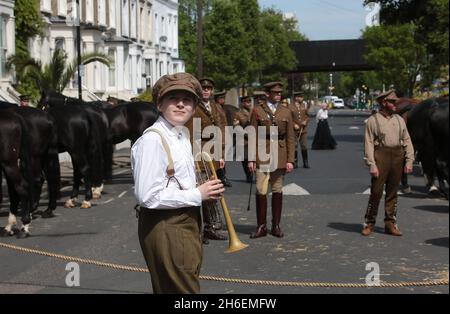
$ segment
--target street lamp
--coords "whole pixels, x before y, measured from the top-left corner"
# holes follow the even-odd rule
[[[329,88],[330,92],[330,96],[334,95],[333,94],[333,75],[334,74],[330,73],[330,86]]]
[[[79,0],[76,0],[76,7],[77,5],[76,12],[77,16],[76,21],[77,43],[77,63],[78,83],[78,96],[79,100],[82,100],[82,88],[81,67],[81,41],[80,16],[80,5]]]

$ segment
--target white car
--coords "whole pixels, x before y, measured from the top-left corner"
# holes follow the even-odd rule
[[[333,102],[333,108],[338,109],[344,109],[345,107],[344,100],[342,99],[334,99]]]

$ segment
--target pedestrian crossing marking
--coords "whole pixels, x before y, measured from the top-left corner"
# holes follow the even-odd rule
[[[354,127],[349,127],[349,130],[360,130],[360,128],[356,126],[352,126]]]

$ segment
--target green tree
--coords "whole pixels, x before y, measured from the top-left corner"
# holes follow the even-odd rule
[[[16,33],[16,54],[28,54],[28,50],[27,43],[29,39],[42,34],[43,25],[43,21],[39,9],[40,5],[40,1],[36,0],[16,0],[14,8],[15,19]]]
[[[283,14],[275,9],[269,9],[261,11],[257,0],[204,0],[204,72],[216,80],[220,89],[273,80],[284,80],[285,73],[293,69],[296,64],[295,54],[289,47],[289,41],[307,39],[299,32],[297,20],[291,19],[284,19]],[[179,14],[180,18],[180,54],[186,63],[186,70],[191,73],[196,73],[197,47],[197,30],[196,0],[180,0]]]
[[[448,69],[449,49],[449,32],[448,28],[449,20],[449,0],[377,0],[382,6],[381,16],[383,25],[400,25],[413,23],[416,27],[414,37],[416,43],[424,46],[426,50],[425,60],[422,65],[421,74],[422,78],[421,87],[428,87],[432,85],[433,80],[440,77],[443,70]],[[373,0],[365,0],[365,5]]]
[[[196,73],[197,51],[197,36],[196,32],[197,24],[196,12],[197,12],[196,0],[179,0],[179,41],[180,57],[185,60],[186,66],[186,71],[189,73]]]
[[[211,11],[205,18],[204,67],[206,75],[214,78],[218,89],[227,89],[233,87],[239,86],[246,82],[249,57],[247,50],[242,47],[241,43],[247,41],[247,36],[239,14],[238,8],[235,3],[229,0],[217,0],[212,3]]]
[[[18,73],[18,78],[26,78],[25,82],[26,86],[30,86],[32,91],[37,91],[30,95],[35,102],[40,95],[40,91],[54,91],[62,93],[76,73],[78,64],[77,59],[68,64],[67,61],[67,56],[65,52],[59,49],[56,49],[53,54],[50,63],[43,65],[40,61],[27,57],[22,54],[11,56],[8,60],[7,67],[10,68],[14,65]],[[98,52],[93,52],[81,55],[81,64],[86,65],[93,62],[99,62],[109,67],[114,62],[108,55]]]
[[[289,42],[292,40],[295,33],[294,23],[285,20],[282,13],[272,8],[263,11],[261,15],[262,32],[260,35],[264,40],[264,45],[259,47],[258,54],[262,61],[260,81],[264,82],[276,80],[283,80],[285,73],[295,68],[297,61],[294,52],[289,46]]]
[[[380,79],[388,85],[394,85],[400,94],[405,94],[412,95],[417,83],[417,77],[421,72],[426,61],[426,51],[424,45],[416,42],[415,35],[417,28],[413,23],[409,24],[372,27],[365,30],[363,37],[366,41],[368,51],[365,57],[369,63],[379,69],[378,74]]]

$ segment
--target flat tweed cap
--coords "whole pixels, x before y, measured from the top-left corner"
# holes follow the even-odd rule
[[[155,85],[152,92],[153,98],[154,103],[158,103],[158,100],[165,96],[169,92],[177,90],[181,90],[186,91],[194,95],[199,100],[202,96],[202,87],[197,79],[192,75],[188,73],[178,73],[171,75],[166,75],[160,78]]]

